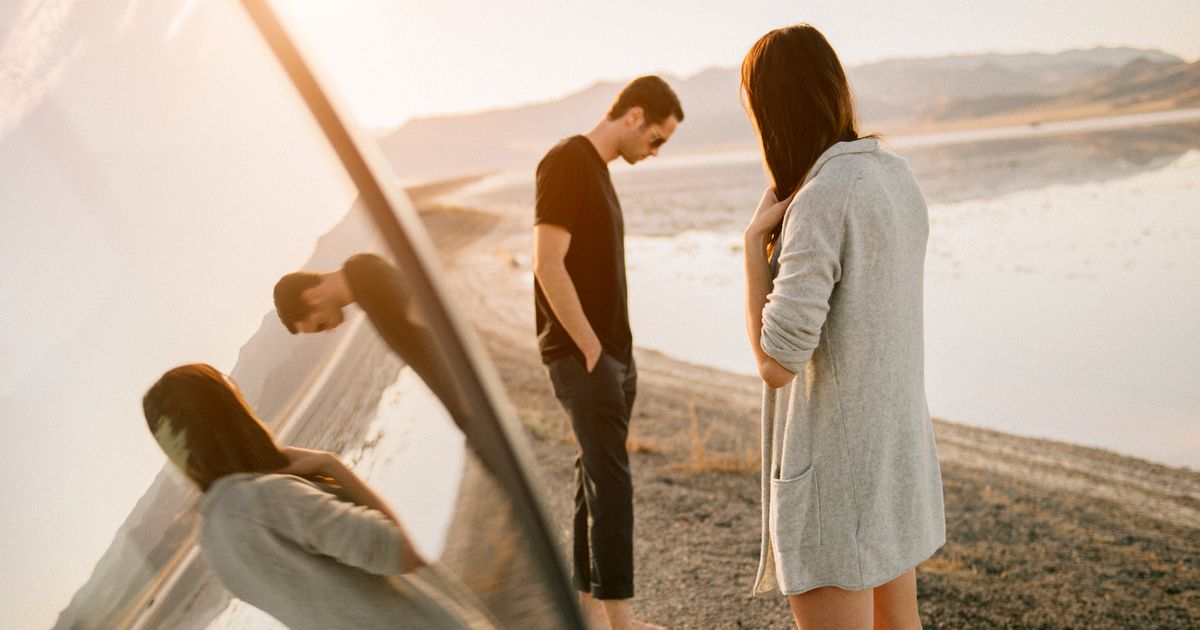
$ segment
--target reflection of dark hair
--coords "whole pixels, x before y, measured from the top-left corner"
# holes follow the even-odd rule
[[[312,307],[303,300],[302,292],[319,284],[321,280],[320,274],[302,271],[287,274],[276,283],[273,294],[276,312],[282,322],[291,334],[297,334],[295,323],[304,320],[312,312]]]
[[[665,81],[657,76],[649,75],[636,78],[624,87],[611,106],[607,114],[608,119],[615,120],[634,107],[641,107],[645,116],[645,121],[649,124],[657,124],[664,121],[673,114],[678,123],[685,118],[678,97]]]
[[[186,449],[184,461],[174,461],[205,492],[213,482],[226,475],[245,472],[269,472],[286,466],[289,462],[276,445],[270,432],[257,418],[234,385],[213,367],[202,364],[192,364],[175,368],[167,372],[148,390],[143,399],[143,408],[149,430],[158,437],[161,429],[181,441]],[[170,423],[170,427],[161,427],[164,422]]]
[[[826,39],[815,27],[806,23],[770,31],[757,41],[744,58],[741,70],[741,85],[760,140],[766,163],[772,177],[776,197],[781,200],[791,195],[823,152],[837,142],[858,139],[852,98],[847,79],[839,59]]]

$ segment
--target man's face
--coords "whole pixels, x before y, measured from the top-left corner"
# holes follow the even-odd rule
[[[344,321],[343,310],[334,302],[325,298],[322,292],[315,288],[302,292],[302,298],[312,308],[307,317],[294,323],[298,333],[316,333],[334,329]]]
[[[674,115],[656,124],[647,123],[643,117],[639,115],[637,123],[633,125],[619,148],[620,155],[626,162],[633,164],[651,156],[656,156],[659,149],[673,134],[677,126],[678,122]]]

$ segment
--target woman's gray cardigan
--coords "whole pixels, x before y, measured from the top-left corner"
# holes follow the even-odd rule
[[[780,389],[764,388],[762,420],[762,554],[753,592],[795,594],[825,585],[858,590],[878,586],[902,574],[933,554],[945,541],[942,488],[938,460],[924,388],[923,343],[923,270],[929,218],[923,196],[907,163],[871,138],[835,144],[818,158],[784,216],[781,240],[772,263],[774,281],[763,314],[761,349],[798,376]]]
[[[265,611],[292,629],[379,628],[493,629],[471,593],[443,568],[434,563],[402,575],[402,530],[377,510],[341,501],[306,480],[291,475],[240,473],[223,476],[211,485],[196,508],[203,517],[199,538],[201,555],[226,588],[237,597]]]

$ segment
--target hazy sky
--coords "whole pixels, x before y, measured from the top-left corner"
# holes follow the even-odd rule
[[[1194,62],[1200,55],[1200,3],[1193,0],[1066,0],[1050,3],[1029,0],[977,3],[948,0],[897,3],[874,0],[850,4],[828,0],[788,2],[754,0],[733,3],[671,0],[588,3],[535,0],[492,2],[453,0],[431,3],[360,0],[334,3],[327,0],[284,0],[277,3],[291,16],[295,28],[309,40],[361,121],[370,126],[394,126],[413,116],[433,113],[470,111],[561,97],[600,79],[623,79],[654,71],[684,77],[711,66],[735,67],[756,38],[774,28],[805,20],[823,30],[847,66],[890,58],[988,52],[1056,51],[1099,46],[1128,46],[1160,49]]]

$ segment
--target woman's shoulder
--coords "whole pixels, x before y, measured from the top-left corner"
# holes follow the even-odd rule
[[[823,214],[835,213],[840,214],[855,183],[868,168],[868,164],[861,154],[842,154],[815,165],[814,170],[819,167],[801,187],[788,211],[796,211],[806,214],[816,213]]]
[[[876,137],[867,137],[853,141],[836,143],[818,157],[811,170],[806,185],[816,188],[843,185],[865,176],[887,176],[889,173],[908,170],[907,161],[887,147],[881,139]]]
[[[838,143],[825,152],[814,165],[811,175],[797,196],[809,203],[825,204],[834,199],[845,201],[850,192],[863,183],[895,184],[915,179],[906,159],[888,149],[878,138],[865,138],[851,142]]]
[[[239,473],[226,476],[216,480],[206,493],[197,509],[203,514],[207,516],[220,512],[233,515],[249,516],[291,501],[302,496],[324,493],[320,488],[308,480],[292,475],[268,473]]]
[[[834,199],[843,199],[849,187],[869,165],[873,158],[869,157],[879,149],[876,139],[861,139],[850,142],[839,142],[830,147],[820,155],[809,170],[796,197],[798,205],[810,204],[824,206]]]
[[[847,213],[876,210],[891,191],[919,190],[914,177],[905,159],[888,149],[877,138],[866,138],[855,141],[838,143],[821,155],[787,213],[807,217],[808,221],[785,221],[785,230],[790,222],[792,229],[801,229],[800,224],[821,220],[831,224],[844,218]]]

